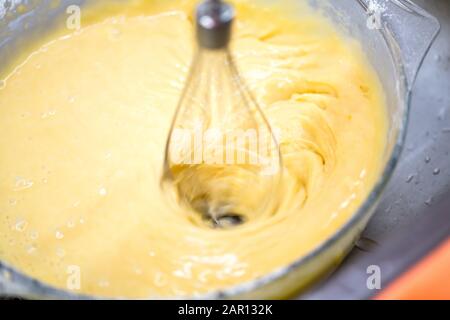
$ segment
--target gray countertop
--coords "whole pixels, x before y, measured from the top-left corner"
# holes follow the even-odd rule
[[[301,298],[364,298],[357,286],[366,286],[367,273],[363,262],[369,260],[376,250],[368,247],[391,246],[391,255],[406,256],[408,250],[400,246],[396,249],[391,240],[398,233],[403,233],[428,216],[432,217],[438,211],[446,211],[445,220],[450,221],[450,206],[442,208],[442,200],[450,198],[450,37],[450,0],[417,0],[415,2],[437,17],[441,24],[441,31],[425,60],[414,87],[412,98],[412,108],[408,128],[406,145],[399,164],[382,198],[380,205],[364,233],[361,244],[356,246],[338,270]],[[422,233],[420,237],[427,237],[427,233]],[[444,232],[448,234],[448,228]]]

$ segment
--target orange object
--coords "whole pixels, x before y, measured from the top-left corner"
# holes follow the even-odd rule
[[[375,297],[376,300],[450,300],[450,236],[444,243],[398,278],[385,289],[382,293]]]

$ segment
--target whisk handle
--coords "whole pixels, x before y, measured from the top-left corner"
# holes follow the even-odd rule
[[[200,47],[208,49],[222,49],[227,47],[230,41],[231,35],[231,29],[235,14],[234,9],[230,4],[220,0],[204,0],[197,8],[196,16],[197,32],[197,40]]]

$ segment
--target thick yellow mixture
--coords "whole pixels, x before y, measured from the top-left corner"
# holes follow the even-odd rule
[[[380,171],[386,131],[384,101],[379,82],[357,44],[343,37],[324,19],[306,11],[297,18],[278,9],[252,5],[238,0],[238,15],[232,47],[238,66],[272,125],[282,129],[281,146],[284,162],[281,207],[273,217],[250,222],[231,230],[214,230],[193,225],[182,210],[172,210],[160,188],[165,143],[172,117],[186,77],[194,49],[193,25],[191,17],[194,1],[150,1],[144,6],[145,14],[137,15],[131,6],[119,16],[86,26],[78,32],[56,39],[36,50],[8,75],[4,75],[0,95],[0,259],[41,280],[65,289],[71,268],[76,265],[81,272],[81,288],[78,292],[108,296],[146,297],[200,294],[255,279],[290,263],[311,251],[335,232],[348,220],[366,197]]]

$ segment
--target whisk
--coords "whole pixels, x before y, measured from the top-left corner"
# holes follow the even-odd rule
[[[282,173],[282,159],[276,137],[266,118],[240,76],[229,49],[233,21],[235,17],[233,6],[220,0],[206,0],[198,5],[196,13],[196,32],[198,48],[193,60],[186,84],[175,113],[167,142],[162,183],[166,188],[171,187],[179,202],[188,208],[187,213],[191,212],[190,218],[193,222],[205,224],[214,228],[229,228],[274,213],[276,196]]]

